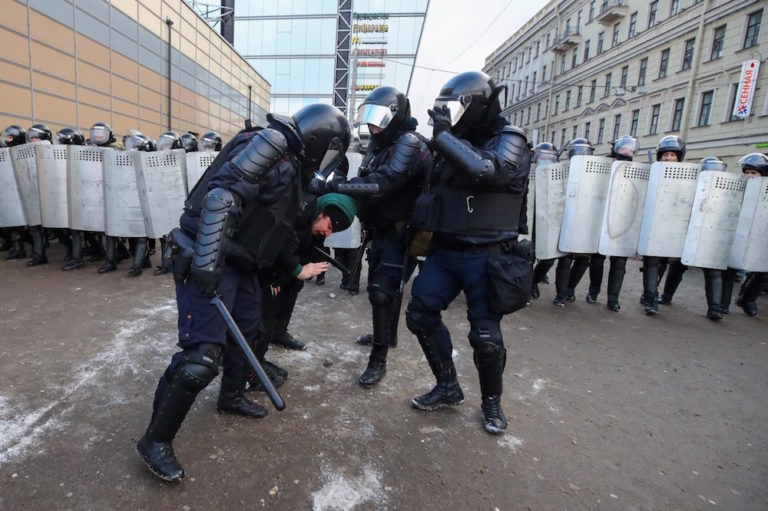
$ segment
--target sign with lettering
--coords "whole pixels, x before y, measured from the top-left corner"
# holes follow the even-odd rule
[[[757,83],[760,60],[748,60],[743,63],[741,75],[736,94],[732,115],[740,119],[744,119],[750,115]]]

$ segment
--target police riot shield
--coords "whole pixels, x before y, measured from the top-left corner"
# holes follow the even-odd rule
[[[159,238],[168,234],[171,230],[179,225],[179,218],[183,212],[184,202],[186,198],[185,169],[186,154],[182,148],[168,151],[146,152],[139,151],[133,153],[134,163],[136,170],[137,186],[145,224],[146,235],[151,238]]]
[[[560,251],[575,253],[597,253],[612,166],[614,160],[609,158],[579,155],[571,157],[559,246]]]
[[[730,259],[731,250],[737,226],[747,178],[745,176],[721,171],[704,171],[699,174],[695,197],[681,258],[683,264],[704,268],[726,269]]]
[[[105,219],[105,234],[116,237],[145,237],[146,233],[141,204],[139,197],[133,157],[133,153],[107,148],[104,152],[103,165]]]
[[[612,166],[607,198],[604,213],[598,252],[607,256],[631,257],[636,255],[651,164],[622,161],[615,161]]]
[[[17,185],[21,199],[27,226],[38,226],[42,225],[42,218],[40,202],[40,198],[35,151],[35,145],[50,145],[49,141],[40,141],[18,145],[10,148],[10,154]]]
[[[536,166],[535,173],[535,214],[534,229],[535,251],[536,258],[543,260],[556,258],[565,254],[558,249],[569,170],[569,162],[560,162]]]
[[[644,256],[680,258],[686,235],[696,188],[698,174],[701,168],[700,164],[669,162],[656,162],[651,165],[650,174],[639,238],[637,252]]]
[[[14,174],[9,148],[0,148],[0,228],[17,227],[26,225],[26,221],[21,199]]]
[[[193,188],[205,171],[211,164],[219,152],[205,152],[198,151],[194,152],[186,153],[186,173],[187,193],[189,193]]]
[[[343,248],[350,249],[359,247],[361,243],[361,223],[356,216],[348,229],[332,234],[326,238],[324,243],[326,247],[333,248]],[[356,152],[346,154],[349,166],[347,178],[357,177],[359,169],[362,163],[363,155]]]
[[[70,229],[98,232],[104,232],[105,226],[103,177],[102,162],[104,149],[96,146],[82,146],[70,145],[68,151],[67,174],[67,184],[69,223]]]
[[[534,240],[535,218],[535,198],[536,194],[535,187],[535,168],[539,165],[535,164],[532,164],[527,185],[526,196],[526,218],[528,229],[528,234],[520,234],[518,239],[525,240]]]
[[[745,270],[751,272],[768,272],[768,177],[752,177],[747,180],[741,209],[730,256],[729,267]]]
[[[67,189],[67,173],[68,145],[35,144],[35,150],[42,218],[42,226],[49,228],[69,228]]]

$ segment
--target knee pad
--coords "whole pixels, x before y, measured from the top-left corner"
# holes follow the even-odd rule
[[[179,379],[178,383],[188,390],[198,392],[206,387],[218,374],[218,370],[222,349],[221,345],[203,343],[189,350],[174,376],[174,380]]]
[[[412,299],[406,309],[406,326],[414,335],[428,335],[436,331],[442,325],[441,317],[439,311],[432,311],[428,310],[416,299]]]
[[[393,280],[387,277],[379,275],[374,275],[371,283],[368,287],[369,300],[372,306],[381,305],[387,305],[393,302],[394,300],[398,283],[393,282]]]
[[[488,319],[483,320],[477,320],[471,321],[471,328],[468,336],[473,349],[482,352],[494,351],[503,347],[503,339],[500,327],[500,322]]]

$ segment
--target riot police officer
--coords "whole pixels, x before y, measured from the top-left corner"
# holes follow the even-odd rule
[[[48,263],[45,249],[46,241],[46,237],[43,229],[40,224],[35,226],[29,226],[29,232],[32,242],[32,249],[31,256],[26,265],[30,267]],[[43,141],[53,142],[51,130],[46,124],[38,123],[31,126],[26,133],[26,139],[27,143]]]
[[[413,214],[417,228],[429,227],[434,234],[431,249],[412,287],[412,296],[406,311],[406,325],[416,335],[437,382],[431,392],[412,398],[412,405],[421,411],[462,404],[464,399],[452,358],[452,345],[449,331],[442,321],[441,314],[463,289],[466,296],[470,326],[469,340],[474,353],[474,362],[479,374],[485,431],[501,435],[508,425],[501,406],[502,374],[507,359],[500,326],[502,315],[490,309],[487,265],[490,257],[515,248],[520,220],[522,200],[530,165],[530,152],[523,130],[509,125],[500,115],[499,94],[504,91],[482,72],[466,72],[455,76],[444,85],[430,113],[434,127],[432,145],[436,152],[434,182],[429,181],[430,189],[418,199]]]
[[[222,412],[256,418],[265,417],[267,410],[243,397],[246,373],[245,359],[240,349],[229,340],[224,321],[210,304],[210,298],[217,292],[247,339],[253,339],[258,330],[260,318],[260,290],[256,271],[260,261],[268,261],[285,249],[285,227],[298,213],[300,191],[310,180],[329,148],[344,151],[349,144],[350,130],[344,115],[337,108],[324,104],[314,104],[301,109],[291,117],[268,114],[268,128],[241,133],[228,144],[223,164],[211,172],[188,196],[178,232],[188,238],[194,248],[192,258],[174,260],[174,276],[179,314],[178,343],[182,350],[174,355],[156,390],[151,421],[137,446],[140,456],[152,472],[165,480],[177,481],[185,475],[173,451],[172,441],[197,396],[217,375],[220,362],[224,367],[217,409]],[[296,267],[296,276],[303,279],[316,275],[325,267],[321,265]],[[330,225],[331,219],[318,219]],[[265,230],[263,222],[270,220]]]
[[[77,231],[72,231],[66,228],[65,235],[67,239],[68,249],[62,269],[66,271],[83,268],[81,234]],[[85,138],[81,131],[75,127],[65,127],[57,132],[55,138],[55,142],[60,145],[85,145]]]
[[[9,228],[4,231],[10,245],[8,252],[4,257],[4,260],[23,259],[27,256],[24,244],[21,238],[21,230],[16,228]],[[10,125],[4,131],[2,136],[4,144],[8,148],[26,143],[26,132],[20,125]]]
[[[610,261],[607,288],[607,309],[617,313],[620,309],[620,305],[618,300],[626,270],[627,257],[610,256]],[[590,284],[586,302],[595,303],[599,294],[602,282],[605,257],[606,256],[596,253],[591,255],[589,268],[590,278]],[[621,161],[631,161],[637,153],[638,147],[637,140],[628,135],[621,137],[614,141],[609,157]]]
[[[181,145],[187,153],[192,152],[198,151],[198,142],[197,137],[193,134],[188,132],[181,136]]]
[[[198,146],[200,151],[207,152],[222,151],[222,138],[217,132],[213,131],[209,131],[202,136],[199,141]]]
[[[170,130],[163,133],[158,137],[156,144],[156,151],[163,151],[183,148],[182,141],[178,134],[174,131]]]
[[[641,298],[641,302],[647,315],[654,315],[658,313],[659,298],[658,297],[658,285],[661,279],[660,264],[668,264],[667,258],[662,258],[650,256],[644,256],[642,269],[643,275],[643,294]],[[656,160],[662,162],[683,162],[686,152],[686,144],[678,135],[670,135],[662,138],[658,143],[656,149]],[[677,273],[677,264],[675,264],[675,270],[670,270]]]

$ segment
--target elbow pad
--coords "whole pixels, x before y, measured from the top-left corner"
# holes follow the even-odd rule
[[[407,175],[411,174],[414,166],[418,163],[420,155],[422,151],[422,141],[412,132],[406,132],[398,139],[394,147],[392,155],[388,165],[392,172]]]
[[[435,145],[445,156],[449,160],[464,171],[468,177],[478,183],[487,181],[494,177],[496,173],[494,162],[480,155],[475,149],[458,139],[447,131],[442,131],[435,140]]]
[[[224,264],[224,252],[222,248],[225,237],[232,237],[240,207],[237,196],[229,190],[222,188],[216,188],[208,192],[203,201],[202,207],[191,266],[192,271],[200,273],[219,273]]]
[[[505,126],[500,135],[500,140],[496,152],[505,165],[517,168],[523,160],[526,152],[529,151],[527,143],[527,139],[522,129],[511,126]]]
[[[237,154],[231,162],[234,171],[240,178],[252,183],[257,183],[261,177],[287,154],[288,148],[288,142],[283,134],[273,128],[265,128],[259,132],[247,146]]]

